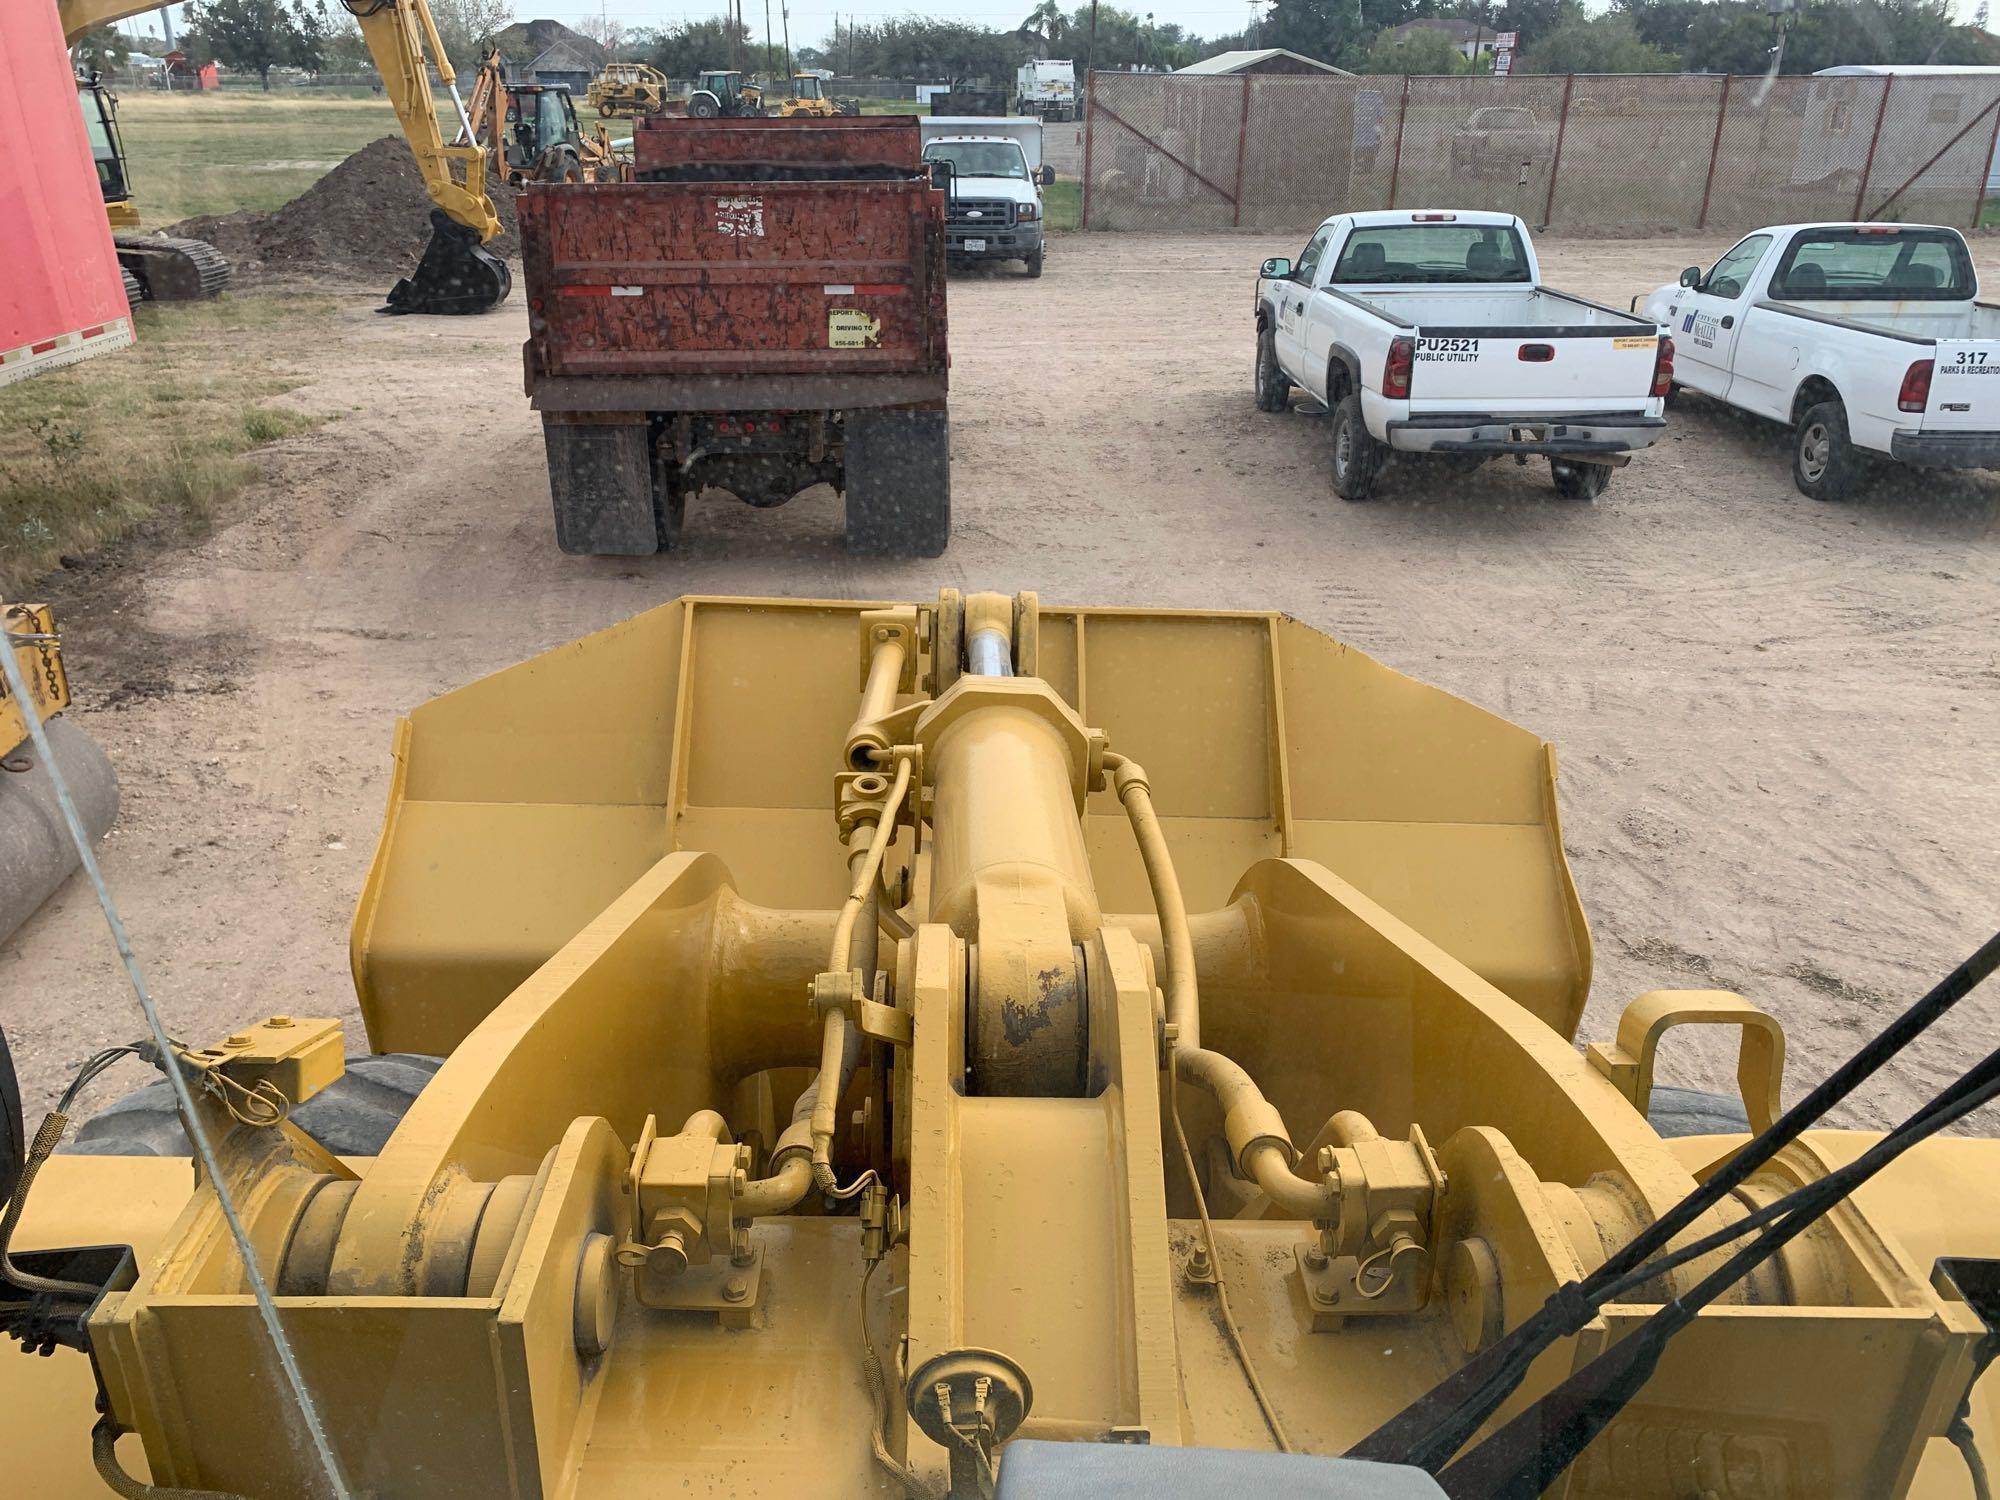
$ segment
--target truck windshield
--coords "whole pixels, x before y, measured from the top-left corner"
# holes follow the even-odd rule
[[[1449,283],[1530,282],[1527,254],[1517,230],[1511,225],[1410,224],[1355,229],[1343,247],[1330,279],[1333,284]]]
[[[1872,227],[1865,229],[1832,228],[1803,232],[1794,239],[1772,279],[1771,292],[1775,298],[1808,301],[1842,300],[1966,300],[1975,296],[1976,280],[1964,243],[1955,232],[1941,229],[1908,230]]]
[[[996,177],[1026,180],[1029,175],[1024,155],[1016,143],[1009,141],[935,143],[925,149],[924,156],[927,161],[945,160],[950,162],[956,176]]]

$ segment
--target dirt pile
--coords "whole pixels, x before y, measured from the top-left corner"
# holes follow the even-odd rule
[[[356,151],[294,200],[268,214],[249,209],[222,216],[198,216],[170,227],[166,233],[201,239],[216,245],[242,271],[281,274],[298,269],[317,275],[349,275],[371,282],[412,270],[429,240],[432,202],[405,140],[389,135]],[[505,258],[518,254],[513,192],[488,182],[502,231],[486,248]]]

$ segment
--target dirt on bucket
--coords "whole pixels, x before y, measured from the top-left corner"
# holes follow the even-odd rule
[[[406,141],[388,135],[356,151],[298,197],[269,214],[247,209],[226,215],[194,217],[171,226],[165,233],[208,241],[229,258],[239,273],[281,275],[294,270],[352,276],[371,281],[412,271],[430,238],[432,202]],[[514,192],[489,181],[488,188],[501,223],[501,232],[486,248],[503,258],[517,254]]]

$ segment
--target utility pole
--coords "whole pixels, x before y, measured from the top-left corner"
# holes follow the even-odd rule
[[[168,52],[176,49],[170,5],[162,5],[159,12],[163,26],[163,36]]]
[[[1090,76],[1094,68],[1094,50],[1098,16],[1098,0],[1092,0],[1086,54],[1085,81],[1085,91],[1087,97]]]
[[[774,70],[772,50],[772,31],[770,17],[770,0],[764,0],[766,27],[766,60],[765,71],[768,78]]]
[[[785,67],[785,76],[788,81],[793,74],[794,70],[789,41],[789,29],[788,0],[780,0],[780,11],[783,28]]]

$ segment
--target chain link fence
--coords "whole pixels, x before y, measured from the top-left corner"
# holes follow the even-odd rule
[[[1331,212],[1396,207],[1450,207],[1514,212],[1533,226],[1642,232],[1740,228],[1769,222],[1870,218],[1973,226],[1993,186],[2000,75],[1965,74],[1773,78],[1702,75],[1530,75],[1511,78],[1149,75],[1094,73],[1083,145],[1083,226],[1088,229],[1196,231],[1311,227]]]

